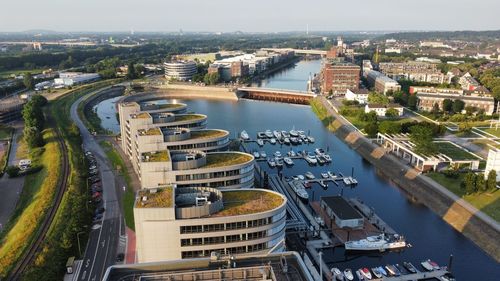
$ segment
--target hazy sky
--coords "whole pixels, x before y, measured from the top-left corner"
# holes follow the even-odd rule
[[[364,30],[473,30],[500,29],[500,0],[366,0],[249,0],[245,1],[237,0],[75,0],[2,0],[0,6],[0,31],[20,31],[32,29],[46,29],[58,31],[128,31],[132,29],[136,31],[177,31],[181,28],[185,31],[260,31],[264,32],[305,30],[308,23],[310,30],[335,31]]]

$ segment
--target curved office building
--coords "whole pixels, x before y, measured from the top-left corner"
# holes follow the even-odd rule
[[[174,79],[178,80],[183,81],[191,80],[194,74],[196,74],[197,70],[196,62],[192,61],[176,61],[174,62],[164,63],[165,69],[165,77],[169,79]]]
[[[165,150],[145,153],[140,154],[140,161],[138,167],[138,174],[141,181],[142,188],[148,188],[174,184],[179,188],[188,187],[209,187],[223,189],[252,188],[254,183],[254,157],[250,154],[239,152],[216,152],[206,153],[202,151],[172,151]]]
[[[134,210],[136,237],[136,246],[138,262],[150,262],[203,257],[208,257],[215,254],[222,255],[240,256],[280,252],[284,250],[286,214],[286,197],[276,192],[262,189],[233,190],[221,191],[216,189],[204,187],[176,188],[167,186],[162,188],[143,190],[139,191],[137,195]]]

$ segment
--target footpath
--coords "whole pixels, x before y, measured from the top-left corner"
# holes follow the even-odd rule
[[[395,156],[387,152],[383,149],[364,136],[341,116],[337,112],[331,103],[323,97],[319,99],[330,115],[336,119],[333,122],[334,133],[342,140],[359,153],[364,159],[368,161],[384,175],[399,186],[413,200],[423,204],[440,216],[450,225],[470,239],[498,262],[500,261],[500,224],[496,221],[470,204],[431,179],[420,174],[420,172],[402,162]]]

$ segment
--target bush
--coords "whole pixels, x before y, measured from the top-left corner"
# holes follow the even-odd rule
[[[20,169],[19,167],[15,166],[8,166],[5,171],[8,175],[10,178],[17,177],[19,175]]]
[[[446,177],[450,178],[454,178],[455,179],[459,177],[459,172],[456,170],[452,169],[448,169],[443,172],[443,173]]]
[[[371,122],[366,125],[364,129],[368,136],[371,137],[375,137],[377,135],[378,131],[378,126],[377,122]]]
[[[347,100],[345,99],[342,101],[343,105],[348,106],[359,105],[359,102],[355,100]]]
[[[379,130],[381,133],[390,134],[397,134],[401,133],[402,129],[402,127],[400,123],[391,121],[382,121],[379,126]]]

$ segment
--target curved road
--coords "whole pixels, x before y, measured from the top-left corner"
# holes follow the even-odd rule
[[[92,281],[101,280],[107,268],[115,263],[119,242],[120,240],[124,241],[125,226],[121,212],[119,201],[121,191],[117,189],[113,172],[108,163],[106,155],[93,136],[92,136],[78,116],[77,109],[85,96],[76,101],[71,107],[70,114],[72,119],[79,128],[81,133],[84,149],[92,152],[95,156],[99,167],[103,189],[103,199],[105,211],[102,221],[102,225],[99,229],[91,230],[88,243],[86,248],[81,267],[77,271],[78,277],[77,281]],[[108,88],[104,88],[96,91],[102,91]]]

